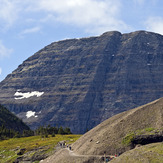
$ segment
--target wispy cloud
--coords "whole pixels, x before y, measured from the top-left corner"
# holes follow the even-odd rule
[[[0,76],[2,73],[2,68],[0,68]]]
[[[18,23],[21,27],[19,29],[23,29],[25,24],[33,28],[26,29],[20,33],[21,37],[27,34],[37,32],[42,30],[48,25],[55,25],[58,23],[64,25],[70,25],[78,28],[78,27],[87,32],[97,34],[104,32],[108,30],[118,30],[124,32],[130,31],[135,28],[130,27],[132,21],[129,22],[128,19],[130,20],[130,16],[127,18],[123,18],[121,17],[124,10],[124,3],[120,0],[47,0],[22,0],[0,0],[0,22],[1,20],[0,29],[5,27],[9,28],[13,25],[17,26]],[[135,4],[138,8],[139,6],[138,11],[143,14],[142,8],[144,8],[147,3],[151,6],[154,4],[158,4],[158,0],[152,0],[148,2],[147,0],[131,0],[129,5],[134,6]],[[135,16],[132,19],[138,20],[136,21],[139,22],[143,19]],[[155,29],[147,20],[148,28],[151,29]],[[159,30],[156,31],[160,31],[162,26],[159,23]],[[126,6],[125,7],[126,10],[130,10]],[[145,10],[148,10],[147,6]],[[136,26],[136,24],[133,25]]]
[[[147,30],[162,34],[163,34],[163,18],[161,17],[150,17],[146,20],[145,25]]]
[[[0,59],[4,58],[5,57],[9,57],[10,55],[13,51],[12,49],[9,49],[5,47],[1,40],[0,41]]]
[[[19,11],[20,9],[21,8],[17,7],[17,0],[13,2],[14,1],[8,0],[0,0],[0,17],[1,23],[0,27],[1,29],[8,28],[13,25],[13,23],[17,20]]]
[[[27,34],[36,33],[40,31],[42,29],[39,27],[32,27],[34,28],[29,28],[22,31],[19,35],[21,37],[22,37]]]
[[[61,0],[63,1],[57,0],[50,0],[48,1],[44,0],[40,0],[39,3],[39,9],[52,14],[51,15],[51,16],[47,18],[53,18],[53,21],[58,21],[64,23],[66,23],[83,27],[88,31],[92,31],[97,32],[97,31],[102,32],[100,31],[104,29],[113,30],[120,30],[128,27],[123,21],[119,19],[120,12],[121,8],[121,4],[119,0],[113,0],[115,1],[109,0],[100,0],[102,1],[94,0]]]

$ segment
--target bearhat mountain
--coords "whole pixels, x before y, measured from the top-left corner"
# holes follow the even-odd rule
[[[103,121],[116,114],[124,111],[150,102],[163,96],[163,36],[155,33],[143,31],[139,31],[123,34],[114,30],[113,32],[107,32],[97,37],[64,40],[52,43],[36,53],[23,62],[19,67],[6,77],[0,84],[0,103],[4,105],[24,121],[33,129],[41,125],[47,125],[69,127],[73,133],[82,133],[92,128]]]

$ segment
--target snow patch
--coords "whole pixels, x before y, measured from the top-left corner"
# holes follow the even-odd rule
[[[26,114],[27,119],[28,118],[33,117],[31,116],[38,117],[36,116],[35,116],[35,112],[31,111],[28,111]]]
[[[24,93],[20,92],[20,90],[16,90],[18,91],[13,95],[17,97],[15,97],[16,100],[25,98],[29,98],[33,96],[35,96],[39,97],[43,95],[44,93],[45,92],[40,92],[36,91]]]

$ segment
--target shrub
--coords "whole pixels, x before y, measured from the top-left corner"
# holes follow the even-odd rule
[[[133,133],[131,133],[127,135],[123,138],[122,143],[122,144],[126,145],[130,145],[133,140],[134,140],[135,134]]]
[[[152,128],[151,126],[150,128],[146,128],[145,131],[150,132],[156,129]]]

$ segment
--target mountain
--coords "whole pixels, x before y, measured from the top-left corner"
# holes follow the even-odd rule
[[[66,127],[70,127],[73,133],[84,133],[108,118],[116,114],[130,109],[147,103],[157,99],[163,96],[163,36],[155,33],[143,31],[139,31],[123,34],[114,30],[113,32],[107,32],[99,36],[95,37],[76,39],[72,39],[55,42],[47,46],[36,53],[23,62],[19,67],[6,77],[0,84],[0,102],[8,108],[25,122],[33,129],[41,125],[47,124]]]
[[[163,160],[163,150],[162,152],[163,146],[163,98],[159,99],[147,104],[131,110],[120,113],[106,120],[79,138],[76,142],[71,145],[73,151],[69,152],[65,149],[62,149],[52,156],[43,161],[42,163],[46,163],[48,159],[48,161],[52,163],[57,163],[62,162],[69,163],[73,162],[80,163],[89,163],[93,162],[98,163],[104,162],[102,160],[104,153],[108,156],[113,156],[116,154],[122,154],[118,158],[113,160],[113,162],[126,163],[139,162],[141,163],[153,161],[154,162],[160,162],[157,160]]]
[[[31,129],[18,118],[4,107],[5,106],[0,105],[0,127],[3,126],[8,129],[10,129],[21,132],[21,134],[23,130],[29,130]]]

